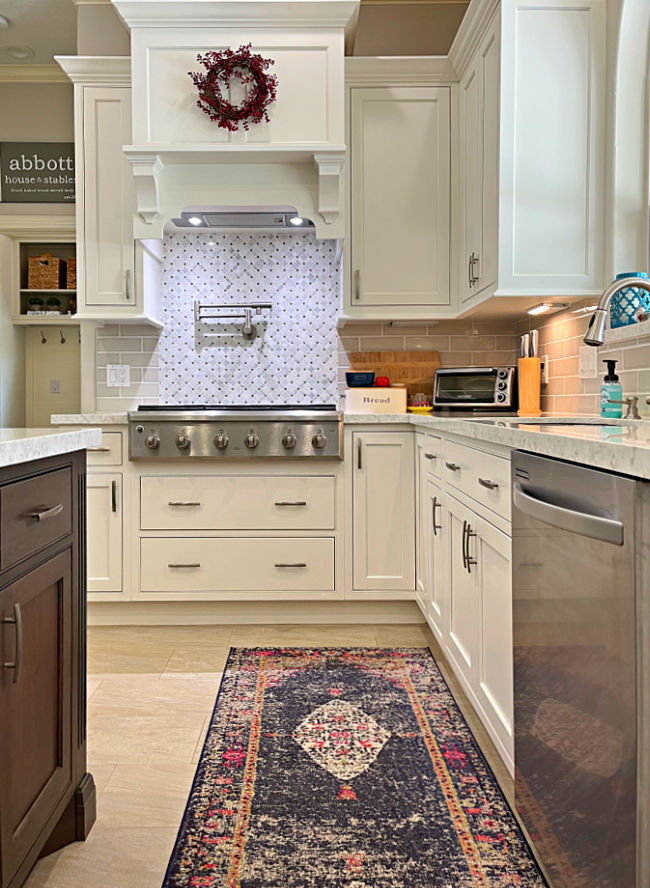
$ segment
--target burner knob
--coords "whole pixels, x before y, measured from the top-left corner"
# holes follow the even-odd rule
[[[282,439],[282,443],[285,448],[290,449],[294,448],[296,446],[297,440],[296,436],[293,431],[289,431],[283,435]]]
[[[314,435],[312,439],[312,443],[313,447],[317,449],[321,449],[325,447],[327,440],[326,436],[321,432]]]
[[[180,434],[176,439],[176,444],[179,449],[185,449],[183,450],[190,448],[191,440],[189,436],[185,434]]]
[[[259,443],[259,437],[256,432],[252,431],[245,437],[244,442],[245,446],[250,449],[253,449],[257,447]]]
[[[222,450],[228,446],[229,440],[227,434],[223,432],[220,432],[214,437],[213,442],[215,447]]]
[[[154,450],[159,448],[160,444],[160,437],[155,433],[151,433],[146,436],[145,440],[145,444],[147,448]]]

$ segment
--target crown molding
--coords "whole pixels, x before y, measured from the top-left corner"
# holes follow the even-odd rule
[[[462,20],[455,38],[449,51],[449,59],[459,78],[463,73],[465,68],[472,57],[489,23],[501,5],[501,0],[472,0]]]
[[[19,83],[45,83],[49,82],[60,83],[67,83],[68,79],[65,74],[57,64],[43,64],[39,65],[0,65],[0,83],[12,82]]]
[[[122,19],[129,28],[173,27],[177,28],[188,27],[199,28],[203,27],[282,28],[346,28],[358,11],[359,0],[113,0],[113,5]]]
[[[56,61],[72,83],[79,83],[100,85],[105,84],[120,84],[131,85],[131,56],[55,56]]]
[[[345,81],[347,86],[395,85],[402,84],[437,84],[456,83],[458,79],[454,69],[447,56],[409,57],[372,57],[354,56],[345,58]]]
[[[0,234],[6,235],[15,238],[38,236],[44,236],[56,234],[74,236],[75,232],[75,215],[31,214],[0,214]]]

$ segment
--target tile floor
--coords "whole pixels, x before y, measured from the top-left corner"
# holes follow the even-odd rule
[[[184,808],[230,646],[288,645],[369,646],[430,646],[507,796],[512,798],[512,783],[489,739],[448,668],[431,632],[422,624],[402,625],[299,625],[143,627],[90,627],[89,632],[89,720],[88,763],[97,785],[99,817],[86,843],[76,843],[39,861],[25,888],[160,888]]]

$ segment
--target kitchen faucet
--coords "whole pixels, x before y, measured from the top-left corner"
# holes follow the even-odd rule
[[[590,320],[584,339],[585,344],[596,347],[604,345],[604,334],[608,310],[612,297],[619,292],[629,287],[643,289],[650,294],[650,280],[645,278],[631,276],[615,281],[604,291]]]

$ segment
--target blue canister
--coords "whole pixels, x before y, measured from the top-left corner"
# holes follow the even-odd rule
[[[645,291],[635,287],[628,287],[613,296],[610,308],[610,323],[612,328],[623,327],[637,322],[637,316],[640,311],[650,311],[650,294]],[[631,272],[616,274],[616,281],[629,277],[636,277],[649,278],[645,272]]]

